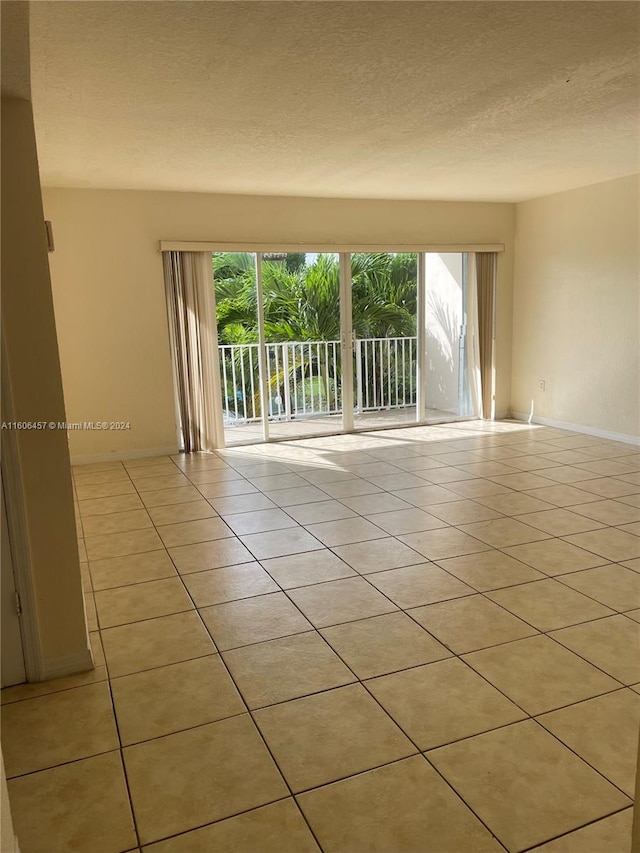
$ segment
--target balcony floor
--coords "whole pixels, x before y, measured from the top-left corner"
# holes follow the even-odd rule
[[[342,429],[342,414],[341,415],[325,416],[296,417],[293,421],[274,421],[269,424],[270,439],[290,439],[340,433]],[[415,424],[416,412],[415,406],[401,409],[382,410],[355,415],[355,430],[384,429]],[[225,427],[225,442],[227,446],[260,442],[263,440],[262,426],[257,422],[248,424]],[[447,423],[458,420],[458,416],[447,411],[436,409],[427,409],[427,424]]]

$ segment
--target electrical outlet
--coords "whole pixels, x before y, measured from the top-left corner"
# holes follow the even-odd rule
[[[545,380],[542,380],[542,379],[538,381],[538,388],[539,390],[544,392],[545,390],[546,385]]]

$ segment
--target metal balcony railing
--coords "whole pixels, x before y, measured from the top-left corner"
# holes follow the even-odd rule
[[[266,378],[268,401],[268,418],[271,422],[298,418],[337,415],[342,413],[341,364],[340,341],[285,342],[266,344]],[[357,413],[416,406],[416,365],[417,337],[383,338],[355,339],[353,350],[354,399]],[[224,420],[226,427],[261,421],[259,367],[259,344],[219,345],[219,352]]]

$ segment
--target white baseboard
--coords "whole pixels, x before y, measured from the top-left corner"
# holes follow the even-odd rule
[[[81,652],[61,657],[46,659],[42,661],[42,680],[46,680],[76,674],[82,672],[88,671],[94,668],[94,663],[91,650],[87,648]]]
[[[564,422],[534,415],[531,419],[531,423],[575,432],[594,436],[602,438],[606,440],[616,441],[638,446],[640,443],[640,436],[634,436],[600,429],[579,424]],[[508,417],[521,421],[529,422],[529,414],[518,412],[512,412]]]
[[[156,456],[167,456],[179,453],[179,449],[176,443],[175,445],[164,447],[139,450],[121,451],[85,456],[71,456],[71,465],[79,465],[115,461]]]

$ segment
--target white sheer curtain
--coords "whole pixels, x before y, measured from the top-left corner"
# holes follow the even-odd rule
[[[220,383],[217,365],[217,333],[211,257],[211,252],[190,252],[168,251],[163,253],[165,286],[169,332],[178,410],[184,452],[209,451],[224,445],[220,400]]]

